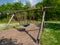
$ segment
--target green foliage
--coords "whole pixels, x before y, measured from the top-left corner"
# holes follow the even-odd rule
[[[27,4],[24,6],[24,10],[25,9],[31,8],[31,5],[29,1],[25,3]]]
[[[52,6],[54,8],[50,9],[47,9],[46,11],[46,15],[45,20],[60,20],[60,15],[59,17],[60,12],[59,14],[60,9],[59,11],[60,7],[59,5],[60,5],[59,1],[60,2],[59,0],[48,0],[50,1],[46,0],[43,0],[43,6]]]
[[[35,6],[35,7],[40,8],[42,6],[42,2],[38,2]]]
[[[60,45],[60,35],[59,37],[60,33],[60,21],[59,23],[55,23],[51,22],[53,23],[47,22],[49,23],[45,23],[45,26],[44,31],[42,35],[41,40],[42,45]]]
[[[12,3],[12,4],[11,3],[3,4],[3,5],[0,5],[0,11],[4,11],[4,10],[6,11],[7,10],[8,10],[7,12],[2,12],[2,14],[0,14],[0,20],[4,19],[5,18],[7,17],[7,13],[8,11],[10,11],[10,10],[25,10],[25,9],[31,9],[36,7],[36,8],[40,8],[41,6],[52,6],[53,8],[52,9],[46,9],[46,16],[45,16],[45,20],[47,21],[47,20],[55,20],[56,21],[56,20],[60,20],[60,0],[49,0],[49,1],[48,0],[43,0],[42,2],[39,2],[37,4],[35,4],[35,6],[31,6],[30,2],[28,0],[24,6],[21,2]],[[32,16],[30,16],[30,17],[34,16],[36,20],[41,20],[42,17],[42,13],[41,10],[29,11],[27,15],[32,15]],[[15,14],[18,15],[18,14]],[[10,16],[9,16],[10,17]],[[29,17],[29,16],[28,17]]]
[[[0,10],[3,11],[1,10],[6,10],[6,5],[4,4],[0,6]]]
[[[43,0],[43,6],[56,6],[58,0],[48,0],[50,1],[46,0]]]
[[[17,2],[15,3],[14,3],[12,8],[14,9],[12,10],[22,10],[24,8],[22,7],[23,5],[24,4]]]

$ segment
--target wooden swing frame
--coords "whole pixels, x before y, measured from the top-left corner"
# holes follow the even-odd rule
[[[15,13],[19,12],[23,12],[36,10],[42,10],[43,14],[42,12],[42,19],[40,28],[38,33],[37,40],[38,45],[40,45],[39,41],[40,43],[40,40],[42,33],[44,26],[43,28],[44,24],[44,22],[45,18],[44,20],[45,16],[45,10],[53,7],[41,7],[39,8],[30,9],[24,10],[12,10],[14,11],[11,10],[9,11],[13,13],[6,27],[9,25],[15,14]],[[4,10],[3,12],[5,12]]]

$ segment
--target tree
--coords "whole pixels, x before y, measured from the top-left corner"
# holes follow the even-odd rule
[[[55,12],[57,12],[57,8],[59,8],[58,5],[58,0],[48,0],[50,1],[46,0],[43,0],[43,6],[48,6],[46,7],[50,6],[54,7],[51,9],[47,9],[46,11],[46,15],[45,19],[48,20],[58,20],[57,16],[59,15]],[[59,11],[58,10],[58,12],[59,12]]]
[[[16,10],[22,10],[23,8],[23,4],[21,2],[17,2],[13,4],[13,9]]]
[[[5,10],[6,10],[6,5],[4,4],[0,6],[0,11]]]
[[[40,8],[42,5],[43,7],[42,2],[38,2],[35,6],[35,7]]]
[[[48,0],[50,1],[46,0],[43,0],[43,6],[56,6],[56,4],[57,0]]]
[[[24,9],[26,9],[31,8],[31,5],[29,1],[27,1],[25,7],[24,5]]]

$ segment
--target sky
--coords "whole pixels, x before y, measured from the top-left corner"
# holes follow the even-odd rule
[[[27,0],[0,0],[0,4],[10,3],[19,2],[20,1],[25,4],[26,1],[29,1]],[[30,1],[31,5],[33,5],[40,1],[43,1],[41,0],[28,0]]]

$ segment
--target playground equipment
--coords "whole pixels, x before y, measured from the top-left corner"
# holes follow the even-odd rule
[[[40,45],[39,41],[40,42],[41,34],[42,34],[43,26],[44,26],[44,17],[45,17],[45,10],[53,7],[41,7],[42,8],[28,9],[28,10],[13,10],[13,12],[11,17],[7,25],[8,26],[15,15],[15,13],[17,13],[17,12],[28,12],[28,11],[32,11],[32,10],[42,10],[43,13],[42,13],[43,15],[42,15],[42,21],[41,21],[41,25],[38,33],[37,40],[36,42]],[[26,15],[23,14],[23,13],[22,13],[22,17],[21,20],[25,21],[24,20],[27,20],[27,17],[25,17]],[[22,25],[26,27],[26,26],[29,26],[29,24],[27,23],[26,24]],[[18,17],[17,17],[18,20]],[[12,12],[12,11],[11,11]],[[31,20],[31,19],[30,19]],[[19,20],[18,21],[19,21]],[[28,21],[27,21],[28,22]],[[19,22],[20,23],[20,22]]]

